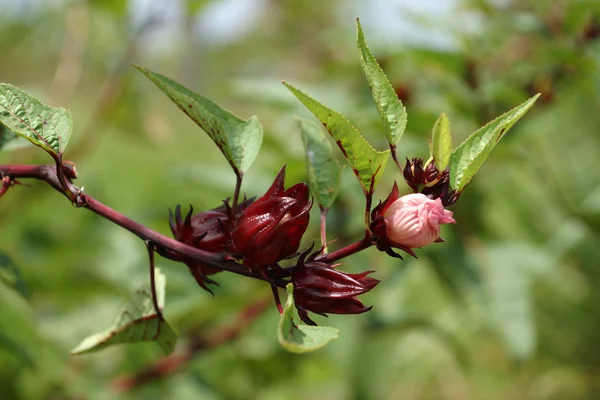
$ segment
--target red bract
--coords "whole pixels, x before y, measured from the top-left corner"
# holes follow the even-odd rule
[[[182,219],[180,205],[176,206],[174,218],[170,210],[170,227],[175,239],[179,241],[203,250],[214,253],[223,253],[228,242],[231,231],[232,224],[230,215],[231,211],[226,203],[222,206],[211,210],[201,212],[193,215],[193,208],[191,207],[184,220]],[[210,291],[206,284],[217,284],[207,276],[222,271],[219,269],[205,265],[200,262],[186,264],[199,285],[206,290]],[[244,209],[249,202],[244,201],[240,208]]]
[[[300,183],[284,191],[285,165],[280,171],[268,191],[242,212],[235,222],[231,237],[231,247],[228,252],[242,259],[243,263],[249,267],[263,269],[273,265],[279,261],[292,255],[298,250],[301,239],[308,226],[312,204],[309,200],[309,190],[306,184]]]
[[[327,313],[338,314],[358,314],[368,311],[373,307],[365,307],[357,296],[369,291],[381,281],[367,276],[374,271],[368,271],[357,274],[351,274],[345,273],[324,262],[315,261],[315,257],[319,252],[313,254],[305,261],[308,251],[299,258],[297,265],[292,272],[291,279],[294,286],[294,301],[300,317],[308,325],[317,325],[308,317],[307,310],[322,315]]]
[[[449,166],[443,171],[439,171],[434,160],[432,160],[424,167],[422,158],[413,158],[410,162],[407,158],[403,173],[405,180],[415,193],[419,192],[432,199],[441,199],[443,206],[448,206],[454,204],[458,199],[461,193],[451,190],[450,183]]]

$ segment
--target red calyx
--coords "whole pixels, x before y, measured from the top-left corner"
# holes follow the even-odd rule
[[[232,230],[231,239],[231,246],[228,250],[233,255],[241,258],[244,264],[251,268],[258,268],[264,271],[270,266],[274,266],[277,262],[291,256],[297,252],[302,237],[308,226],[312,204],[309,198],[309,190],[307,184],[299,183],[284,191],[285,165],[280,171],[268,191],[243,211],[236,220]]]
[[[381,281],[367,276],[374,271],[368,271],[357,274],[349,274],[338,270],[326,263],[315,261],[316,256],[321,252],[317,252],[306,258],[310,249],[299,258],[298,262],[291,275],[291,280],[294,286],[294,297],[299,316],[304,322],[310,325],[317,325],[308,316],[308,311],[323,315],[327,313],[338,314],[358,314],[368,311],[373,307],[365,307],[357,296],[373,289]]]
[[[414,193],[420,192],[432,199],[440,198],[444,207],[454,204],[458,199],[461,193],[451,189],[450,184],[450,179],[449,166],[443,171],[439,171],[435,163],[435,160],[431,160],[428,165],[424,167],[422,158],[413,158],[410,162],[407,157],[403,173],[404,178],[408,185],[412,188]]]
[[[179,241],[203,250],[214,253],[224,253],[228,243],[231,232],[233,219],[229,205],[225,201],[225,204],[214,209],[193,214],[193,209],[190,205],[190,209],[184,220],[182,219],[180,204],[175,207],[175,217],[169,209],[169,220],[171,230],[175,239]],[[218,284],[208,277],[222,270],[205,265],[200,262],[186,263],[192,274],[199,285],[206,290],[212,293],[207,284]],[[252,200],[248,201],[244,200],[240,208],[240,213]]]

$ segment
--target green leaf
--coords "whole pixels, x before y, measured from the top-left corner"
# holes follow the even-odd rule
[[[450,181],[452,188],[462,191],[479,169],[490,154],[493,148],[497,143],[506,133],[532,106],[539,96],[539,93],[522,104],[492,121],[472,134],[460,145],[453,151],[450,160]]]
[[[384,126],[389,144],[393,147],[398,143],[405,130],[407,122],[407,115],[406,110],[386,76],[367,46],[362,28],[357,18],[357,43],[360,56],[361,65],[368,82],[382,122]]]
[[[287,83],[283,82],[286,87],[320,120],[339,146],[351,166],[361,185],[365,194],[371,194],[374,192],[376,185],[383,173],[387,161],[390,155],[390,151],[379,152],[374,149],[353,125],[341,114],[328,108],[298,89]]]
[[[90,336],[83,340],[70,354],[75,355],[96,351],[118,343],[130,343],[148,341],[155,341],[168,356],[174,349],[177,339],[177,334],[166,320],[158,317],[155,312],[149,287],[137,289],[131,299],[123,308],[116,320],[110,328],[102,332]],[[158,304],[161,310],[164,308],[165,289],[166,281],[165,275],[156,267],[155,272],[156,291]]]
[[[66,147],[72,131],[72,120],[70,112],[63,108],[56,108],[45,105],[37,99],[24,91],[6,83],[0,83],[0,122],[13,132],[45,150],[52,155],[59,155],[63,153]]]
[[[208,134],[219,148],[235,171],[243,175],[250,166],[256,157],[262,144],[263,130],[256,116],[253,116],[247,120],[243,120],[213,102],[190,90],[178,83],[166,77],[141,67],[134,66],[145,75],[160,89],[187,115]]]
[[[439,171],[444,171],[449,164],[452,151],[452,142],[449,124],[449,120],[446,114],[442,113],[435,123],[432,132],[432,139],[430,142],[430,154],[433,158]]]
[[[278,339],[283,348],[294,353],[302,353],[311,352],[323,347],[329,342],[338,337],[338,330],[331,327],[300,325],[295,325],[293,321],[294,307],[293,288],[293,284],[289,283],[286,288],[287,294],[287,298],[285,306],[278,325]]]
[[[24,140],[13,132],[4,126],[0,124],[0,151],[8,151],[32,145],[28,141]]]
[[[26,297],[27,293],[25,284],[21,276],[20,272],[14,264],[11,258],[7,255],[0,251],[0,282],[4,282],[8,286],[14,289],[22,295]]]
[[[301,131],[302,138],[306,153],[306,163],[309,185],[314,196],[320,206],[326,209],[330,208],[338,194],[340,187],[342,169],[338,162],[334,159],[331,146],[320,125],[309,120],[297,118],[297,122]]]

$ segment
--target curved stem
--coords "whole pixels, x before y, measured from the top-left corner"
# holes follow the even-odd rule
[[[200,262],[208,266],[264,281],[268,281],[261,273],[255,270],[251,270],[245,266],[232,261],[226,261],[223,254],[212,253],[199,249],[163,235],[131,219],[77,189],[79,192],[77,201],[79,206],[87,209],[131,232],[143,240],[150,240],[156,247],[158,252],[164,257],[175,261],[194,262]],[[32,178],[42,180],[59,192],[69,198],[59,181],[54,165],[0,165],[0,174],[14,178]],[[72,165],[64,164],[63,169],[65,176],[71,179],[76,177],[75,171]],[[287,285],[287,281],[280,278],[273,281],[276,285],[283,288]]]
[[[52,155],[55,161],[56,167],[56,173],[58,181],[63,189],[63,193],[73,202],[76,201],[80,191],[66,176],[63,167],[62,154],[60,155]],[[75,172],[75,170],[72,171]]]

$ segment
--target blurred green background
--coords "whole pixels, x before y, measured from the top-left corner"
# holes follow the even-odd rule
[[[139,64],[181,82],[245,118],[256,114],[266,130],[262,151],[246,177],[243,190],[250,196],[263,193],[282,164],[288,164],[288,186],[305,178],[303,147],[293,116],[310,116],[279,82],[286,79],[347,116],[381,150],[387,145],[355,48],[355,17],[360,16],[369,45],[408,109],[408,128],[399,148],[399,157],[428,156],[427,139],[440,111],[449,114],[455,145],[476,129],[539,91],[542,95],[532,110],[512,129],[453,208],[458,224],[442,230],[447,242],[418,251],[419,259],[393,260],[373,248],[346,260],[345,270],[355,272],[373,269],[383,282],[362,300],[374,310],[359,316],[331,316],[325,323],[340,328],[340,338],[316,353],[299,356],[282,351],[276,339],[277,310],[270,302],[259,318],[226,344],[197,352],[179,371],[124,392],[118,382],[160,361],[160,349],[153,343],[117,346],[91,355],[72,357],[67,354],[83,337],[109,327],[130,291],[146,279],[146,251],[141,240],[87,211],[75,209],[61,196],[39,181],[13,188],[0,200],[0,271],[6,279],[0,285],[0,398],[12,399],[600,399],[600,9],[600,2],[592,0],[317,1],[297,0],[112,0],[96,1],[0,0],[0,81],[12,83],[49,103],[71,109],[76,127],[65,156],[77,164],[81,186],[100,201],[167,235],[167,208],[179,204],[211,209],[233,193],[234,175],[212,141],[129,63]],[[270,297],[270,290],[261,282],[221,273],[214,299],[195,284],[184,265],[158,260],[167,277],[166,316],[182,334],[177,355],[237,324],[240,310]],[[329,217],[329,237],[339,239],[333,249],[362,236],[364,197],[351,171],[345,170],[342,191]],[[49,163],[43,152],[29,148],[0,153],[0,163]],[[384,198],[400,172],[390,163],[375,198]],[[318,241],[317,209],[305,242]]]

